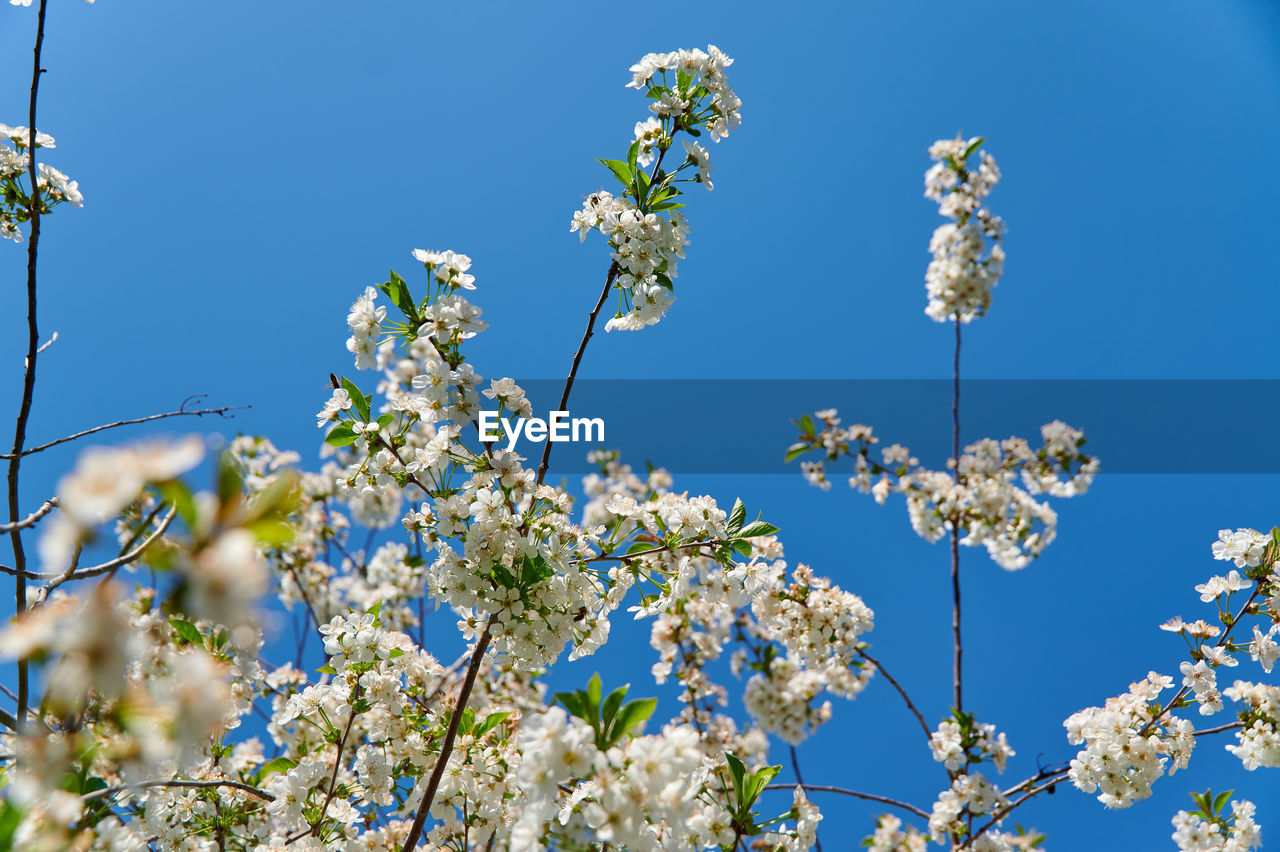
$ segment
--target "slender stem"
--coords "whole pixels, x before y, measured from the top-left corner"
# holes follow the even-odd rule
[[[56,496],[46,501],[40,508],[23,519],[13,523],[4,524],[0,524],[0,532],[11,532],[33,526],[59,504]]]
[[[1244,723],[1238,722],[1229,723],[1205,729],[1194,731],[1192,735],[1197,737],[1211,735],[1235,729],[1244,728]]]
[[[20,519],[19,496],[20,455],[25,444],[26,430],[34,395],[39,337],[37,319],[36,276],[41,217],[37,167],[35,152],[37,103],[39,86],[47,0],[39,0],[29,104],[28,168],[30,180],[30,198],[28,208],[31,226],[28,247],[27,270],[27,307],[28,349],[24,369],[23,392],[14,432],[13,448],[7,471],[9,522],[15,525]],[[14,527],[9,532],[15,563],[15,616],[21,616],[26,608],[26,557],[21,537],[21,529]],[[18,704],[16,718],[20,727],[25,724],[29,702],[29,676],[27,660],[18,660]]]
[[[0,454],[0,459],[14,459],[15,455],[25,457],[97,432],[129,425],[134,425],[171,417],[215,415],[227,419],[235,417],[227,412],[249,409],[249,405],[220,407],[188,410],[185,405],[204,396],[197,395],[188,398],[177,410],[136,418],[120,420],[97,426],[38,445],[20,452]]]
[[[962,667],[963,649],[961,631],[961,592],[959,566],[959,532],[960,520],[958,511],[953,514],[950,545],[951,559],[951,576],[953,603],[952,625],[953,639],[953,698],[955,710],[963,710],[962,695]],[[958,313],[955,317],[955,339],[952,412],[953,418],[953,480],[959,486],[960,438],[960,419],[959,415],[960,387],[961,325]]]
[[[486,622],[473,651],[468,669],[453,710],[439,754],[409,833],[402,848],[402,852],[413,852],[421,836],[423,828],[451,754],[459,726],[490,640],[490,623]]]
[[[124,791],[153,788],[181,788],[206,789],[227,787],[240,790],[266,801],[274,801],[276,797],[267,792],[242,782],[229,780],[200,781],[177,779],[151,781],[102,789],[85,794],[82,798],[87,802]]]
[[[587,345],[592,336],[595,322],[612,289],[614,279],[619,271],[618,263],[614,260],[610,265],[601,294],[595,306],[590,313],[586,330],[573,358],[571,366],[557,410],[567,410],[568,401],[573,384]],[[541,485],[547,472],[553,442],[546,441],[536,477],[536,485]]]
[[[908,811],[927,820],[931,816],[928,812],[911,804],[887,797],[852,790],[836,786],[803,784],[794,785],[788,784],[772,784],[765,787],[764,790],[792,790],[796,785],[807,791],[830,792],[870,801],[882,803]]]
[[[933,733],[923,716],[904,689],[884,667],[880,661],[862,650],[857,653],[874,666],[895,689],[903,699],[907,707],[916,719],[924,733],[927,740],[932,738]]]

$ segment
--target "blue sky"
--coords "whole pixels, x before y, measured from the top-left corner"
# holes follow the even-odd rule
[[[87,205],[49,219],[41,259],[41,326],[61,339],[43,358],[31,435],[40,440],[106,421],[173,408],[186,394],[204,391],[215,404],[253,404],[234,424],[189,422],[172,427],[257,431],[311,456],[329,371],[352,372],[344,346],[346,306],[390,267],[411,272],[410,248],[450,248],[470,254],[489,328],[470,353],[485,376],[563,377],[608,261],[598,238],[581,247],[567,229],[572,211],[611,178],[592,158],[620,155],[645,107],[625,72],[645,52],[715,43],[737,59],[730,76],[745,105],[742,129],[712,150],[717,190],[690,198],[692,239],[670,318],[641,334],[597,336],[582,371],[592,378],[937,378],[949,375],[951,331],[924,318],[923,273],[937,210],[921,196],[928,144],[958,131],[985,135],[1006,176],[989,203],[1009,223],[1008,264],[990,315],[967,331],[964,373],[983,378],[1278,378],[1273,330],[1275,139],[1280,133],[1280,15],[1270,2],[1224,2],[807,4],[712,3],[643,11],[601,4],[260,3],[52,2],[39,124],[59,139],[50,161],[80,181]],[[1176,672],[1181,641],[1155,630],[1171,614],[1204,615],[1192,587],[1218,570],[1207,549],[1220,527],[1275,525],[1276,476],[1103,476],[1085,498],[1060,503],[1060,538],[1032,568],[1007,575],[976,552],[965,553],[970,704],[1006,731],[1018,753],[1010,777],[1071,756],[1059,723],[1071,712],[1117,693],[1151,669]],[[685,476],[677,484],[730,502],[736,494],[784,530],[788,554],[863,596],[876,611],[875,650],[936,721],[950,689],[946,553],[913,537],[900,504],[882,508],[845,489],[822,495],[795,477]],[[1274,772],[1243,773],[1217,740],[1203,741],[1190,771],[1159,782],[1155,799],[1115,814],[1070,788],[1018,814],[1047,832],[1051,849],[1171,849],[1169,819],[1191,790],[1234,778],[1272,837],[1280,828],[1280,786]],[[913,738],[895,695],[881,682],[848,707],[802,753],[807,779],[902,795],[927,808],[943,776]],[[24,124],[34,10],[4,7],[0,24],[0,121]],[[24,336],[17,301],[26,254],[0,246],[0,279],[12,284],[0,331],[0,399],[16,401]],[[825,797],[827,849],[851,848],[871,827],[870,809]],[[625,664],[646,634],[621,630],[615,647],[563,675],[583,680],[597,667]],[[43,496],[73,455],[37,456],[24,487],[28,502]],[[1224,396],[1217,407],[1224,425],[1246,422],[1259,400]],[[636,404],[657,430],[678,428],[681,414]],[[768,398],[735,400],[735,406],[769,407]]]

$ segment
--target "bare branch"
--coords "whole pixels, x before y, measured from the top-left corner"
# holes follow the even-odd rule
[[[781,783],[768,785],[763,789],[767,791],[778,790],[792,790],[798,786],[806,791],[829,792],[889,805],[908,811],[927,820],[931,815],[922,809],[911,804],[887,797],[852,790],[840,787],[828,785],[794,784]]]
[[[40,589],[38,602],[43,602],[51,591],[68,582],[96,576],[112,571],[135,560],[163,535],[177,514],[176,504],[161,520],[152,534],[127,553],[101,564],[79,569],[72,568],[53,579]]]
[[[186,398],[177,410],[143,417],[116,421],[98,426],[24,450],[15,450],[16,456],[12,453],[8,454],[0,454],[0,459],[12,459],[38,453],[55,446],[75,440],[100,431],[130,425],[134,425],[172,417],[187,416],[201,417],[207,415],[214,415],[227,419],[235,418],[230,412],[249,409],[251,405],[227,406],[216,408],[190,409],[185,407],[204,398],[205,394],[197,394]]]
[[[55,496],[46,501],[40,508],[22,520],[6,524],[0,524],[0,533],[11,532],[33,526],[36,523],[58,505],[58,498]]]

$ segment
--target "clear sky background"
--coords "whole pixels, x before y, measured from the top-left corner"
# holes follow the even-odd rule
[[[582,369],[591,378],[938,378],[950,375],[951,328],[927,321],[922,279],[937,208],[921,196],[929,143],[958,131],[986,135],[1005,175],[990,204],[1009,224],[1008,265],[990,316],[969,328],[964,373],[983,378],[1280,378],[1274,338],[1276,139],[1280,134],[1280,15],[1274,2],[872,3],[709,3],[642,10],[617,4],[243,2],[53,1],[49,14],[39,126],[59,139],[49,161],[79,180],[87,206],[50,217],[41,246],[41,324],[61,338],[43,357],[31,435],[37,442],[109,420],[172,409],[189,393],[204,392],[214,404],[253,404],[234,423],[174,422],[166,428],[259,432],[313,460],[328,371],[353,372],[344,346],[346,306],[390,267],[411,273],[410,248],[451,248],[471,255],[488,330],[469,351],[485,376],[563,377],[609,260],[598,236],[581,247],[567,225],[584,196],[613,180],[592,158],[622,155],[646,102],[625,84],[628,66],[645,53],[715,43],[737,59],[729,76],[744,102],[742,129],[712,150],[716,192],[691,191],[692,238],[671,316],[653,330],[597,336]],[[1008,575],[975,551],[964,552],[969,706],[1003,729],[1017,751],[1006,782],[1072,756],[1060,721],[1154,670],[1176,674],[1182,641],[1155,628],[1171,615],[1209,615],[1191,587],[1227,566],[1210,561],[1209,546],[1219,528],[1276,524],[1276,476],[1103,476],[1085,498],[1058,503],[1061,537],[1034,566]],[[731,502],[736,494],[783,529],[788,554],[861,595],[877,611],[874,650],[936,722],[950,693],[947,552],[914,538],[898,500],[883,508],[841,487],[822,495],[795,476],[683,476],[677,484]],[[1052,850],[1172,849],[1170,818],[1193,791],[1234,778],[1271,838],[1280,837],[1280,772],[1244,773],[1220,737],[1201,742],[1189,771],[1159,781],[1155,799],[1115,813],[1068,786],[1016,815],[1047,832]],[[807,779],[904,797],[927,809],[944,780],[885,682],[877,682],[800,752]],[[26,253],[0,245],[0,398],[16,409],[25,336],[20,299]],[[0,21],[0,122],[24,124],[35,9],[2,8]],[[647,629],[619,626],[609,649],[558,674],[556,683],[582,682],[598,667],[649,695]],[[823,795],[825,848],[850,850],[873,828],[871,807]],[[70,451],[33,458],[23,494],[33,506],[75,456]],[[1263,400],[1225,396],[1217,406],[1223,425],[1247,423]],[[685,427],[680,414],[637,400],[634,413],[662,431]],[[734,407],[770,406],[767,398],[738,398],[698,441],[732,427]],[[1255,663],[1222,674],[1261,680]]]

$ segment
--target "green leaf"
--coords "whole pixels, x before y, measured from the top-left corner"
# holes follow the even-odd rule
[[[331,429],[324,439],[324,443],[336,447],[341,447],[350,445],[354,443],[357,436],[351,424],[344,421]]]
[[[629,169],[633,171],[636,167],[640,145],[640,140],[636,139],[630,146],[628,150],[626,163]]]
[[[1213,810],[1214,814],[1221,813],[1223,808],[1228,802],[1233,792],[1232,790],[1226,790],[1219,794],[1213,801]]]
[[[416,307],[407,284],[404,279],[393,270],[389,270],[389,282],[379,286],[396,305],[411,323],[416,324],[419,318],[416,311]]]
[[[226,506],[241,496],[242,490],[242,482],[240,474],[229,453],[223,453],[219,459],[217,483],[217,494],[220,505]]]
[[[7,852],[13,848],[13,837],[23,818],[23,812],[6,799],[0,805],[0,851]]]
[[[474,730],[473,736],[478,738],[495,728],[511,715],[509,711],[502,711],[489,714]]]
[[[972,154],[976,152],[985,141],[985,137],[976,137],[965,150],[959,159],[961,163],[968,159]]]
[[[735,756],[731,753],[726,752],[725,755],[731,778],[732,784],[737,801],[740,807],[742,801],[741,792],[743,788],[743,780],[746,773],[745,765]]]
[[[169,502],[176,507],[178,515],[189,528],[194,528],[197,522],[197,514],[193,496],[189,487],[180,480],[172,480],[156,486],[165,502]]]
[[[588,687],[586,693],[586,699],[585,708],[590,717],[588,720],[593,722],[599,719],[599,713],[602,691],[602,682],[599,674],[597,671],[588,682]]]
[[[815,433],[815,427],[812,418],[807,414],[802,416],[799,422],[802,432],[809,437],[814,437]]]
[[[602,706],[602,727],[606,732],[610,731],[614,718],[622,704],[629,689],[629,684],[625,684],[609,694],[605,699]]]
[[[763,521],[755,521],[742,529],[740,533],[741,538],[749,538],[759,536],[771,535],[779,531],[778,527]]]
[[[596,160],[606,166],[622,184],[625,187],[630,190],[634,181],[634,171],[627,163],[619,160],[605,159],[598,159]]]
[[[458,733],[464,735],[468,735],[474,730],[475,713],[474,709],[468,707],[463,710],[460,722],[458,728]]]
[[[190,622],[180,618],[168,618],[168,622],[178,635],[188,643],[198,646],[203,646],[203,636],[197,627]]]
[[[736,534],[742,527],[745,521],[746,513],[745,506],[739,497],[735,502],[728,517],[727,524],[728,531],[732,534]]]
[[[395,414],[390,411],[379,416],[376,421],[380,428],[385,429],[395,420]]]
[[[625,735],[634,731],[651,717],[657,706],[658,698],[646,698],[632,701],[622,706],[614,719],[607,732],[607,739],[610,746],[617,743]]]
[[[752,807],[760,794],[768,784],[781,771],[781,765],[776,766],[765,766],[755,772],[746,779],[743,793],[744,803],[747,808]]]
[[[254,774],[251,782],[254,786],[258,786],[268,775],[278,773],[286,773],[291,769],[296,767],[297,763],[291,759],[286,757],[277,757],[263,764]]]
[[[804,442],[798,442],[788,447],[784,457],[784,463],[789,463],[799,456],[810,449],[814,445]]]
[[[371,398],[367,396],[352,382],[348,379],[344,377],[341,381],[342,387],[347,390],[349,396],[352,402],[353,408],[363,423],[370,421]]]
[[[294,529],[290,524],[283,520],[267,518],[246,524],[243,528],[253,534],[259,543],[272,547],[276,547],[292,542],[294,535]]]

